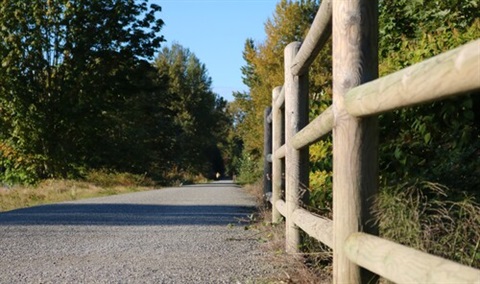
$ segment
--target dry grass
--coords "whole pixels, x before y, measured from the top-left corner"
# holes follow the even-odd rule
[[[292,255],[285,252],[285,225],[283,222],[278,224],[264,224],[263,226],[265,234],[267,237],[264,247],[270,254],[270,261],[275,264],[275,265],[281,273],[271,278],[271,283],[294,283],[303,284],[326,283],[332,283],[331,266],[323,264],[317,261],[321,258],[325,259],[330,259],[330,254],[320,251],[305,251],[302,253]]]
[[[261,239],[264,243],[263,247],[268,253],[269,257],[268,261],[274,265],[280,273],[269,278],[265,283],[296,283],[301,284],[328,283],[332,283],[330,260],[331,262],[331,253],[327,251],[312,239],[306,237],[301,253],[293,255],[285,253],[285,226],[284,222],[276,224],[271,222],[271,210],[264,206],[263,192],[261,183],[244,186],[251,195],[255,196],[259,205],[259,212],[255,219],[256,222],[251,225],[257,230],[261,232]]]
[[[153,189],[153,182],[141,176],[121,173],[121,174],[103,172],[94,172],[88,175],[86,181],[62,180],[55,180],[51,179],[42,181],[37,186],[17,186],[10,188],[0,188],[0,212],[43,204],[74,200],[125,193],[141,191]]]

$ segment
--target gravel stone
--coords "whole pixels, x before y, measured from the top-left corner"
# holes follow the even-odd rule
[[[0,283],[255,283],[271,275],[273,267],[267,263],[265,252],[260,249],[254,232],[245,229],[246,221],[254,209],[255,201],[239,187],[227,180],[213,183],[157,190],[39,206],[0,213]]]

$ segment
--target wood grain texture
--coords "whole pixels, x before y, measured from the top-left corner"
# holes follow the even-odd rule
[[[364,231],[374,234],[378,233],[373,223],[370,209],[378,189],[378,167],[377,154],[378,148],[377,119],[373,117],[364,119],[355,118],[348,114],[344,106],[344,96],[351,88],[372,80],[378,76],[377,42],[378,32],[378,2],[373,0],[333,0],[333,7],[333,113],[334,117],[333,140],[333,206],[334,240],[333,271],[334,283],[371,283],[376,281],[376,276],[355,264],[349,260],[343,250],[346,238],[355,232]]]
[[[277,153],[283,142],[283,135],[284,137],[283,128],[283,113],[281,109],[274,104],[280,95],[282,87],[277,87],[273,89],[272,94],[273,107],[272,108],[272,147],[274,155],[272,159],[272,205],[275,205],[277,201],[281,199],[283,187],[282,186],[283,163],[282,159],[285,155],[282,157],[277,157]],[[276,206],[272,206],[272,222],[276,223],[281,221],[282,217]]]
[[[333,120],[334,120],[332,107],[330,106],[323,112],[305,127],[293,137],[292,145],[297,150],[310,145],[320,140],[333,129]]]
[[[300,208],[294,211],[293,216],[294,223],[304,231],[310,236],[314,238],[323,243],[331,248],[333,247],[333,224],[332,220],[317,216],[310,212],[304,209]]]
[[[398,283],[480,283],[480,270],[469,267],[398,244],[378,237],[363,233],[354,233],[348,239],[345,245],[345,251],[350,260],[382,276],[391,281]]]
[[[308,149],[297,150],[293,148],[292,144],[293,136],[308,124],[308,78],[306,75],[298,76],[294,76],[291,72],[290,68],[285,68],[285,136],[286,152],[285,163],[286,173],[285,177],[286,185],[286,191],[285,196],[287,207],[286,230],[286,251],[289,253],[297,253],[300,243],[300,236],[298,227],[294,223],[292,217],[293,212],[299,207],[300,199],[307,197],[309,180],[309,171],[308,173],[309,162]],[[284,66],[291,66],[300,46],[300,42],[292,42],[285,49],[285,62]]]
[[[359,117],[377,114],[404,107],[411,106],[465,93],[480,90],[480,38],[462,46],[396,72],[350,90],[346,95],[345,106],[348,112],[352,115]]]
[[[302,75],[309,70],[308,69],[331,35],[332,29],[332,0],[323,0],[311,26],[303,43],[291,67],[291,71],[293,75]]]

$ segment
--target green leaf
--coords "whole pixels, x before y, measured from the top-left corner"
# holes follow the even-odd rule
[[[429,143],[431,139],[431,135],[430,133],[426,133],[424,136],[424,140],[427,145]]]

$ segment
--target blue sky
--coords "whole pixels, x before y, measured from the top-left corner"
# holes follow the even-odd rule
[[[233,100],[232,91],[246,91],[247,87],[242,82],[242,76],[240,68],[245,65],[242,55],[246,38],[251,38],[258,42],[262,42],[265,38],[264,23],[273,15],[277,0],[151,0],[150,2],[162,6],[160,17],[165,23],[161,33],[168,41],[162,46],[168,46],[176,42],[193,52],[206,67],[213,82],[212,87],[214,92],[220,95],[229,101]]]

